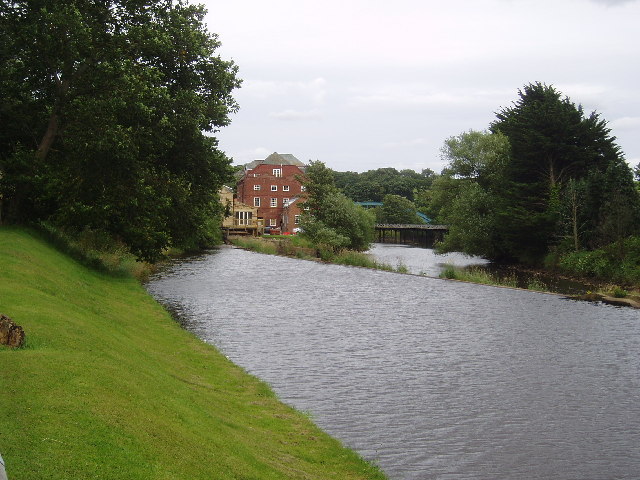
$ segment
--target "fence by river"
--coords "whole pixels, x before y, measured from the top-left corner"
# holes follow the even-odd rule
[[[271,384],[281,399],[304,411],[309,411],[318,425],[379,465],[394,479],[516,479],[636,478],[640,469],[640,314],[634,310],[575,301],[549,295],[262,255],[228,247],[172,265],[149,282],[148,291],[176,312],[185,327],[216,346],[233,361]]]

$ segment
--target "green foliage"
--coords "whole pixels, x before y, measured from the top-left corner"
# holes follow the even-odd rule
[[[243,248],[260,253],[273,255],[277,254],[277,245],[273,242],[253,237],[245,236],[237,236],[230,239],[232,243]]]
[[[393,168],[382,168],[361,173],[351,172],[333,172],[336,186],[348,197],[354,201],[370,201],[383,202],[384,197],[391,194],[403,197],[413,201],[416,192],[428,189],[435,178],[435,173],[429,169],[425,169],[420,173],[407,169],[399,171]]]
[[[632,236],[595,250],[588,251],[584,250],[567,252],[558,256],[557,266],[563,273],[584,277],[591,277],[602,280],[611,281],[632,285],[640,285],[640,237]]]
[[[617,191],[603,181],[603,176],[615,175],[607,172],[614,166],[622,170],[627,169],[621,153],[604,121],[595,112],[586,117],[581,106],[577,106],[552,87],[539,83],[526,85],[513,105],[498,112],[496,121],[491,124],[491,131],[506,134],[511,146],[511,157],[504,170],[503,196],[507,201],[496,225],[496,233],[505,248],[505,256],[513,260],[536,263],[564,236],[570,234],[578,245],[593,242],[604,218],[605,202]],[[637,205],[637,192],[621,194],[625,201]],[[576,184],[570,184],[571,180],[583,182],[584,195],[576,195]],[[606,227],[610,241],[618,233],[611,233],[618,227]],[[566,210],[576,208],[567,224]]]
[[[122,0],[95,3],[78,1],[50,2],[46,7],[23,0],[3,3],[0,20],[3,44],[0,48],[0,91],[8,107],[0,109],[0,123],[7,126],[0,135],[0,193],[3,197],[1,216],[10,221],[49,220],[67,228],[101,230],[122,240],[138,257],[154,261],[167,245],[187,249],[207,245],[217,240],[212,219],[222,213],[216,191],[231,175],[230,160],[217,149],[217,139],[203,135],[229,123],[229,114],[238,108],[230,93],[239,86],[234,63],[221,60],[215,53],[219,45],[216,36],[205,29],[203,8],[180,1],[126,2]]]
[[[442,153],[448,163],[441,175],[434,182],[432,189],[429,210],[436,218],[436,222],[448,225],[450,230],[445,239],[437,248],[441,251],[462,251],[470,254],[496,258],[501,256],[501,246],[494,235],[495,225],[499,220],[500,205],[503,201],[499,195],[502,184],[502,174],[509,158],[509,144],[507,138],[500,133],[492,134],[485,132],[469,131],[446,140]]]
[[[345,248],[360,251],[364,251],[368,249],[374,237],[375,218],[373,214],[358,206],[337,189],[334,183],[332,172],[321,162],[311,162],[305,172],[307,177],[304,181],[306,196],[305,202],[301,206],[306,210],[301,219],[301,226],[306,237],[310,238],[313,243],[323,246],[335,252]]]
[[[387,194],[383,199],[383,205],[376,209],[376,219],[377,223],[386,224],[419,224],[423,223],[416,213],[416,208],[413,202],[402,196],[391,194]]]
[[[441,251],[457,250],[504,262],[539,264],[551,252],[561,253],[582,248],[594,249],[639,233],[640,225],[640,198],[630,170],[604,121],[595,113],[586,116],[581,109],[552,87],[538,83],[525,86],[513,106],[500,110],[490,127],[491,133],[469,131],[446,140],[442,156],[449,162],[440,177],[436,178],[426,198],[426,210],[438,223],[447,224],[451,230],[439,247]]]
[[[37,231],[48,241],[62,252],[68,255],[89,268],[118,277],[127,277],[132,276],[140,280],[145,280],[153,269],[150,264],[138,261],[129,251],[127,246],[115,240],[103,232],[87,229],[77,233],[69,233],[47,222],[41,222],[37,227]]]
[[[611,292],[612,296],[616,298],[625,298],[629,295],[628,291],[618,286],[614,286]]]
[[[490,272],[480,267],[460,268],[449,264],[444,267],[439,276],[440,278],[451,279],[468,282],[481,284],[514,288],[518,285],[515,275],[511,275],[501,276]],[[545,291],[545,286],[541,283],[534,280],[531,284],[534,290]]]

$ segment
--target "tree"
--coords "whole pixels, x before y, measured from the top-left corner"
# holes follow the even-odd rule
[[[500,132],[508,137],[511,148],[511,157],[504,170],[503,197],[506,201],[505,208],[500,214],[501,221],[495,223],[509,259],[529,263],[539,262],[559,239],[558,226],[561,222],[561,206],[565,188],[569,180],[594,179],[603,174],[612,162],[618,162],[623,157],[604,121],[595,112],[586,117],[581,107],[576,105],[551,86],[537,83],[527,85],[519,93],[519,99],[510,107],[501,109],[490,128],[493,133]],[[593,197],[590,205],[586,205],[581,215],[586,218],[584,231],[587,236],[599,222],[598,217],[606,191]],[[596,185],[592,184],[591,188],[595,193]]]
[[[496,236],[496,227],[503,204],[502,191],[503,184],[502,175],[508,163],[510,149],[508,139],[500,133],[479,132],[472,130],[446,140],[442,152],[443,159],[448,162],[441,175],[434,182],[431,191],[431,201],[428,209],[438,223],[449,225],[449,231],[445,239],[438,247],[440,251],[457,251],[499,259],[503,256],[502,246]]]
[[[305,172],[307,178],[302,181],[305,188],[305,202],[301,205],[305,211],[301,219],[301,226],[306,236],[316,243],[325,245],[336,251],[346,248],[361,251],[367,250],[373,240],[375,221],[373,214],[356,205],[340,191],[335,185],[332,172],[321,161],[311,162]]]
[[[385,195],[390,194],[398,195],[413,201],[416,192],[430,187],[435,175],[431,169],[424,169],[420,174],[410,169],[406,169],[399,171],[393,168],[381,168],[362,173],[350,172],[334,172],[336,186],[346,195],[354,201],[369,201],[382,202]]]
[[[383,199],[383,205],[376,210],[377,222],[385,224],[418,224],[423,222],[417,217],[415,204],[404,197],[398,195],[388,194]]]
[[[0,1],[0,29],[3,41],[0,50],[0,92],[7,101],[0,111],[0,122],[10,126],[0,137],[0,195],[4,196],[3,214],[13,221],[52,220],[67,228],[87,228],[103,230],[125,241],[139,257],[153,259],[168,245],[187,248],[208,243],[215,231],[213,219],[222,211],[215,193],[231,175],[230,160],[218,150],[216,138],[204,135],[229,123],[229,115],[238,108],[230,93],[240,85],[235,64],[217,58],[218,38],[204,28],[204,8],[179,0],[85,2],[80,0],[62,2]]]

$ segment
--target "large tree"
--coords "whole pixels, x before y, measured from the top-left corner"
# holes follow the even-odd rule
[[[428,211],[436,217],[436,222],[449,225],[449,232],[438,248],[442,251],[462,251],[470,254],[499,259],[503,257],[503,250],[500,240],[496,235],[496,224],[504,202],[502,195],[503,181],[503,173],[509,161],[509,141],[503,134],[475,131],[471,130],[446,140],[442,152],[442,158],[448,162],[440,177],[434,181]]]
[[[496,225],[507,256],[512,260],[537,263],[559,239],[559,225],[562,221],[562,204],[575,193],[575,184],[568,181],[586,180],[590,204],[582,205],[580,211],[582,230],[574,233],[593,237],[600,221],[601,212],[606,197],[611,194],[600,181],[611,165],[616,164],[624,168],[622,154],[604,121],[594,112],[587,116],[582,109],[551,86],[537,83],[525,86],[519,93],[519,99],[511,106],[500,110],[490,128],[507,136],[511,147],[511,157],[504,171],[503,197],[508,200]],[[629,197],[628,201],[635,203],[637,199]]]
[[[239,86],[236,66],[216,56],[217,36],[208,32],[203,22],[205,11],[182,0],[112,0],[103,2],[34,0],[0,1],[0,93],[4,99],[0,114],[0,193],[4,217],[17,221],[48,219],[67,227],[100,229],[123,239],[139,257],[154,258],[166,245],[195,246],[210,240],[212,220],[219,210],[215,192],[230,175],[230,161],[218,148],[215,138],[204,134],[229,123],[229,114],[238,108],[230,93]]]

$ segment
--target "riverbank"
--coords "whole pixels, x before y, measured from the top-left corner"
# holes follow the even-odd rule
[[[383,479],[385,475],[316,427],[307,417],[280,402],[267,385],[230,362],[219,352],[182,329],[133,277],[117,277],[86,268],[43,241],[39,235],[21,229],[4,227],[0,229],[0,311],[25,328],[27,346],[16,350],[0,347],[2,378],[0,420],[0,450],[5,462],[9,479],[176,479]]]
[[[401,273],[407,273],[406,269],[402,264],[394,267],[386,263],[378,262],[365,252],[359,252],[351,250],[345,250],[336,253],[330,250],[315,246],[303,237],[293,236],[254,237],[240,236],[231,236],[228,241],[234,245],[249,250],[265,254],[279,255],[306,260],[319,261],[336,264],[362,267]]]

